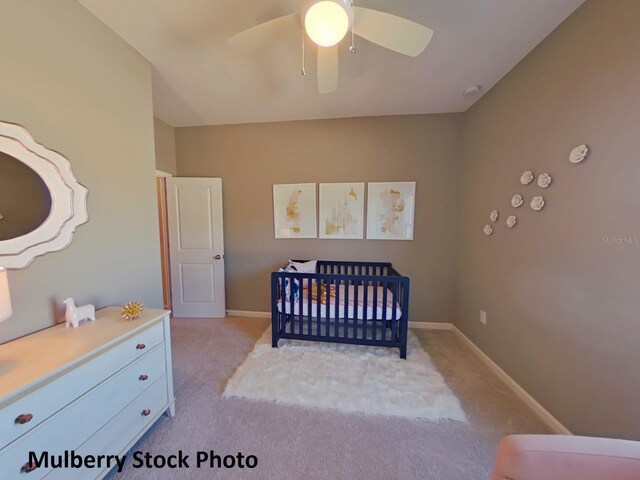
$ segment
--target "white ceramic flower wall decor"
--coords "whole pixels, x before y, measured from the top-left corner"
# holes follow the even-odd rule
[[[543,197],[541,196],[536,196],[531,200],[530,205],[531,209],[535,211],[540,211],[545,205],[545,201]]]
[[[509,216],[506,220],[506,224],[509,228],[513,228],[516,225],[517,221],[517,217],[512,215],[513,216]]]
[[[589,147],[583,144],[576,147],[572,150],[569,157],[569,161],[574,164],[579,164],[588,156],[589,152]]]
[[[492,222],[496,222],[498,220],[499,216],[499,211],[497,210],[493,210],[490,214],[490,219]]]
[[[522,196],[518,194],[516,194],[512,197],[511,202],[512,207],[517,208],[518,208],[522,205],[524,201]]]
[[[533,172],[528,170],[528,171],[523,172],[520,178],[520,181],[522,185],[527,185],[531,183],[533,181],[534,177]]]
[[[493,228],[491,225],[487,224],[486,224],[483,229],[483,231],[486,236],[490,236],[493,232]]]
[[[546,188],[550,186],[552,182],[552,178],[548,173],[544,173],[540,175],[539,174],[537,182],[538,186],[542,188]]]

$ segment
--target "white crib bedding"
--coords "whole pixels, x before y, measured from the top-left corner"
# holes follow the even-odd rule
[[[377,286],[377,305],[374,305],[375,287],[371,285],[367,287],[367,302],[366,309],[364,304],[365,296],[364,286],[360,285],[357,287],[358,305],[355,304],[356,289],[354,285],[339,285],[335,297],[329,297],[329,305],[322,303],[320,299],[313,300],[310,289],[303,289],[298,298],[294,301],[285,300],[284,313],[315,317],[327,317],[327,307],[330,318],[353,318],[370,320],[374,318],[379,319],[385,318],[390,321],[393,317],[393,307],[396,311],[396,319],[400,319],[402,314],[399,304],[394,300],[392,291],[387,288],[386,305],[386,312],[384,306],[384,287]],[[283,314],[282,299],[278,299],[278,311]],[[348,305],[345,304],[347,289],[348,287]],[[338,299],[339,304],[335,305]]]

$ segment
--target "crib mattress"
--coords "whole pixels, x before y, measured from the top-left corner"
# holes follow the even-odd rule
[[[284,312],[281,298],[278,302],[278,311],[282,313],[314,317],[347,318],[353,318],[370,320],[374,318],[390,320],[393,318],[393,308],[396,312],[396,319],[400,319],[402,314],[399,304],[394,300],[392,291],[387,288],[386,306],[385,310],[383,299],[385,287],[363,286],[357,286],[357,293],[358,301],[355,305],[356,285],[339,285],[335,297],[330,297],[328,304],[323,304],[320,299],[313,300],[310,289],[303,289],[298,299],[294,301],[285,301]],[[367,291],[367,304],[365,307],[365,287]],[[377,288],[377,304],[374,304],[374,298]],[[345,303],[348,287],[348,304]],[[338,299],[339,303],[335,304]]]

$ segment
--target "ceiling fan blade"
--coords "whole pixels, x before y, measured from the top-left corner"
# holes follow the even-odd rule
[[[300,24],[299,13],[295,13],[279,17],[257,25],[234,35],[228,39],[229,44],[234,48],[240,51],[249,52],[256,50],[269,44],[269,43],[276,34],[284,29],[291,27],[300,28]]]
[[[429,43],[434,32],[429,28],[409,20],[388,13],[361,7],[353,7],[354,13],[354,32],[365,39],[396,52],[415,57],[422,53]]]
[[[318,47],[317,60],[317,69],[318,89],[321,94],[333,92],[337,89],[338,83],[339,66],[338,59],[338,48],[337,45],[332,47]]]

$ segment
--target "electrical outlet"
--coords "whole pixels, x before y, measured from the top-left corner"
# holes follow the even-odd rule
[[[483,310],[481,310],[480,313],[480,322],[484,325],[486,325],[487,321],[487,315],[485,311]]]

